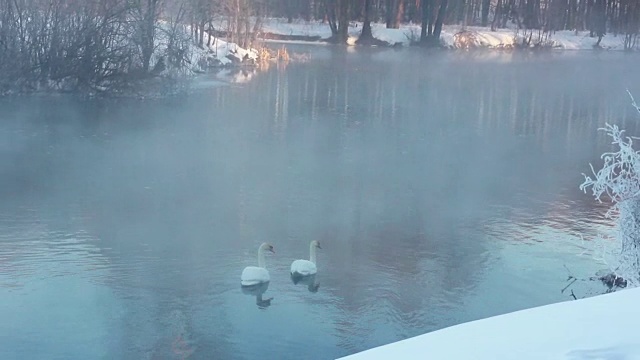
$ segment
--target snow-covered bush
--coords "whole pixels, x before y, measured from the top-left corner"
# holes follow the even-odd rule
[[[617,214],[616,233],[619,246],[616,251],[611,270],[628,281],[629,285],[636,286],[640,283],[640,151],[636,151],[633,147],[633,142],[635,138],[624,135],[624,130],[619,129],[616,125],[606,124],[604,130],[612,139],[617,151],[604,153],[601,157],[604,162],[602,168],[596,172],[592,165],[591,167],[594,177],[585,175],[585,180],[579,187],[586,192],[587,188],[591,188],[594,197],[599,201],[611,201],[612,205],[606,215],[609,218],[614,218]],[[633,106],[640,112],[640,108],[636,104],[632,97]]]

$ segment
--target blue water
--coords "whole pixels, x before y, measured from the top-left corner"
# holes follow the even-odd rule
[[[578,190],[582,175],[609,145],[607,139],[595,130],[608,120],[634,130],[638,121],[626,97],[625,88],[640,93],[640,74],[629,70],[638,59],[620,54],[518,55],[426,54],[420,51],[344,51],[331,48],[295,47],[291,51],[310,51],[312,61],[252,73],[251,81],[201,79],[189,95],[159,100],[82,100],[62,96],[1,99],[0,108],[0,359],[330,359],[474,319],[572,298],[560,291],[567,283],[567,267],[576,277],[587,278],[606,266],[585,253],[579,234],[589,239],[612,225],[603,216],[606,208]],[[264,240],[274,244],[277,253],[265,259],[272,279],[262,299],[272,298],[270,306],[257,306],[255,296],[241,292],[239,278],[243,267],[257,264],[256,249]],[[323,244],[318,256],[317,292],[292,283],[287,271],[292,260],[308,257],[308,243],[315,238]],[[571,288],[579,298],[605,291],[600,284],[580,281]]]

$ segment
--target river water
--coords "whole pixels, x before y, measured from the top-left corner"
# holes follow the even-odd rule
[[[590,162],[599,165],[599,154],[610,149],[608,138],[596,130],[609,121],[636,133],[638,118],[627,97],[626,88],[640,96],[640,74],[635,69],[638,56],[595,52],[558,54],[426,53],[420,50],[342,50],[329,47],[292,46],[290,51],[309,52],[311,60],[235,76],[235,81],[200,78],[189,95],[147,100],[82,100],[64,95],[0,99],[0,359],[331,359],[466,321],[572,298],[566,290],[568,272],[584,280],[606,266],[589,252],[591,238],[610,229],[605,207],[578,189]],[[272,277],[266,291],[241,291],[239,278],[243,267],[257,264],[257,247],[263,242],[273,243],[276,253],[265,260]],[[287,273],[292,260],[308,257],[309,241],[319,239],[318,272],[313,284],[294,284]],[[604,292],[599,283],[580,281],[570,287],[579,298]]]

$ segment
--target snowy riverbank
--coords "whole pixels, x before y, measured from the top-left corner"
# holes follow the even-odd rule
[[[203,46],[198,46],[191,35],[191,29],[188,25],[178,29],[172,29],[172,25],[166,22],[160,22],[158,34],[155,40],[155,50],[151,60],[154,64],[163,58],[174,59],[173,63],[180,64],[177,68],[171,69],[171,66],[167,67],[167,72],[190,73],[198,73],[205,72],[210,69],[240,65],[255,64],[259,57],[259,51],[255,49],[245,49],[235,43],[229,42],[217,37],[211,37],[205,36]]]
[[[419,359],[444,359],[504,360],[605,359],[616,359],[635,360],[640,359],[640,338],[635,331],[640,320],[640,312],[637,307],[640,302],[640,287],[579,300],[559,303],[520,311],[462,324],[369,350],[342,358],[346,360]]]
[[[245,49],[234,43],[213,36],[209,39],[206,35],[202,45],[198,45],[191,35],[191,28],[187,26],[173,26],[167,22],[161,21],[157,27],[157,35],[154,40],[154,51],[149,60],[152,68],[147,76],[140,77],[137,82],[133,82],[131,89],[113,89],[108,85],[95,87],[96,92],[90,94],[105,93],[114,96],[131,96],[154,97],[177,93],[193,86],[192,82],[198,75],[213,72],[220,73],[231,72],[242,68],[253,67],[260,61],[260,52],[253,48]],[[50,86],[54,90],[60,87]]]
[[[266,19],[262,30],[264,34],[271,34],[296,37],[298,41],[302,38],[328,39],[332,35],[328,24],[317,21],[295,21],[291,23],[287,23],[286,19]],[[493,31],[489,28],[467,26],[465,30],[473,35],[473,46],[484,48],[511,48],[517,43],[521,44],[525,35],[523,31],[517,32],[513,29],[500,29]],[[589,37],[589,32],[557,31],[544,38],[546,44],[556,49],[573,50],[593,50],[598,38]],[[408,46],[413,41],[419,40],[420,34],[420,24],[402,24],[399,29],[387,29],[383,23],[372,23],[372,32],[375,38],[387,42],[392,45],[397,44]],[[450,48],[458,48],[464,46],[456,35],[463,30],[461,26],[445,26],[442,33],[441,38],[444,46]],[[600,44],[601,48],[609,50],[624,50],[624,36],[605,35]],[[360,34],[362,27],[362,23],[352,22],[349,31],[349,44],[354,44]],[[538,32],[533,32],[533,40],[537,40]]]

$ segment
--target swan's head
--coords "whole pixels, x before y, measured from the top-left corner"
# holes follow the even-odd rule
[[[260,248],[263,251],[268,251],[275,254],[275,251],[273,245],[269,244],[271,243],[263,243]]]
[[[314,240],[311,242],[311,246],[319,249],[322,249],[319,241],[315,240]]]

